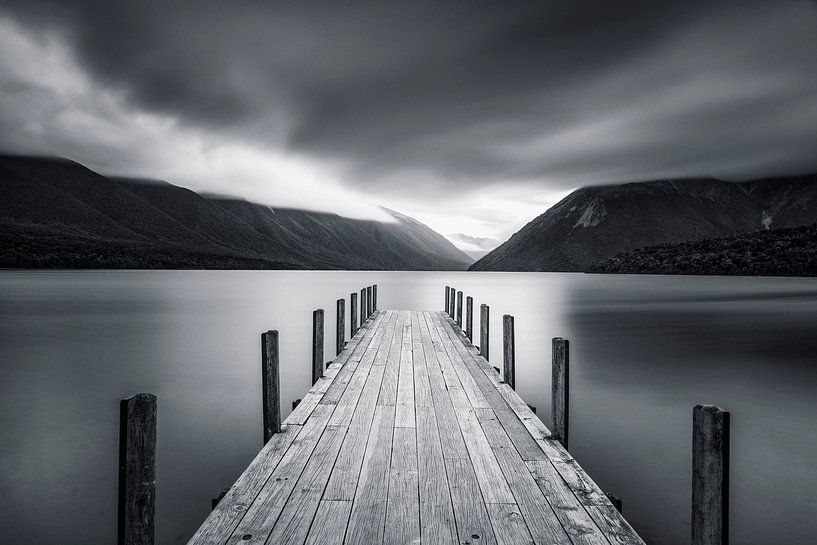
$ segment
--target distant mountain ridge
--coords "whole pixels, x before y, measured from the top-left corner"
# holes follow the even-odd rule
[[[394,223],[348,219],[335,214],[272,207],[224,197],[206,197],[170,183],[103,176],[73,161],[55,158],[0,155],[0,267],[145,268],[272,268],[307,269],[438,270],[464,270],[472,260],[439,234],[412,218],[390,210]]]
[[[714,179],[695,179],[629,183],[624,185],[586,187],[577,190],[526,225],[507,241],[471,266],[468,270],[527,271],[586,271],[591,265],[619,253],[643,247],[722,237],[766,229],[788,228],[814,224],[817,220],[817,174],[799,176],[775,177],[743,182],[732,182]]]

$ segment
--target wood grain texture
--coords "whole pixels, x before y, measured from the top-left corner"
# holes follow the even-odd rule
[[[340,354],[345,344],[345,299],[338,299],[336,305],[336,355]]]
[[[514,322],[514,317],[510,315],[503,315],[503,381],[515,390],[515,345]]]
[[[334,463],[347,430],[345,427],[327,427],[316,446],[314,451],[290,495],[284,508],[274,526],[267,542],[279,545],[296,544],[304,543],[315,516],[330,474],[327,468],[331,467]]]
[[[318,512],[320,515],[320,520],[314,521],[307,536],[306,545],[342,545],[345,536],[345,532],[352,506],[352,501],[322,500],[319,505]]]
[[[389,479],[395,408],[393,405],[379,405],[375,407],[373,422],[362,466],[345,540],[346,545],[368,545],[374,543],[383,543]]]
[[[156,441],[157,433],[157,399],[153,394],[141,393],[120,401],[119,488],[118,523],[118,545],[153,545],[155,536]]]
[[[480,338],[479,353],[487,362],[489,359],[489,338],[490,320],[490,310],[488,305],[482,304],[480,307]]]
[[[313,386],[323,375],[324,369],[324,313],[323,309],[318,309],[313,312],[312,343],[312,382]]]
[[[269,331],[262,334],[261,344],[262,352],[262,405],[263,427],[263,443],[267,443],[273,434],[280,432],[280,386],[279,363],[279,340],[278,331]]]
[[[357,333],[358,327],[358,314],[357,316],[358,308],[357,293],[350,293],[350,336],[353,337]]]
[[[423,542],[429,544],[452,545],[457,543],[457,534],[452,503],[443,455],[435,408],[427,406],[417,406],[417,439],[418,471],[421,531]]]
[[[488,439],[489,447],[495,454],[502,472],[507,480],[509,487],[513,492],[512,499],[518,506],[527,524],[533,539],[538,543],[570,545],[571,541],[562,527],[551,506],[539,488],[525,463],[521,458],[502,427],[491,410],[479,410],[481,425]]]
[[[693,411],[693,455],[692,488],[692,545],[727,545],[729,540],[729,475],[730,453],[730,413],[713,405],[697,405]]]
[[[366,295],[366,289],[362,288],[360,291],[360,326],[362,327],[366,320],[368,316],[366,310],[367,310]]]
[[[552,338],[552,425],[551,430],[553,438],[561,443],[568,450],[569,428],[569,341],[560,337]]]
[[[389,476],[388,496],[384,537],[384,543],[405,544],[413,544],[418,545],[420,541],[420,522],[419,489],[416,431],[414,427],[395,427],[394,431]]]
[[[456,322],[458,327],[462,328],[463,324],[463,294],[462,290],[457,292],[456,309]]]
[[[536,545],[528,529],[522,514],[516,504],[487,504],[488,513],[495,533],[498,545]]]
[[[473,340],[473,299],[470,295],[466,299],[466,306],[465,329],[465,333],[471,343]]]
[[[445,465],[459,539],[459,544],[474,543],[493,545],[497,543],[491,522],[476,479],[470,460],[453,458],[445,460]]]

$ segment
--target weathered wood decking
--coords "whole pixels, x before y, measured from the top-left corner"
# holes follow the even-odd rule
[[[189,544],[404,544],[525,544],[572,545],[644,544],[596,485],[525,404],[474,348],[456,324],[443,312],[379,310],[371,316],[266,445],[190,540]]]

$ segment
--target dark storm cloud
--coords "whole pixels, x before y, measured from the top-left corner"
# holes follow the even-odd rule
[[[135,107],[174,116],[188,126],[205,128],[253,142],[340,160],[346,167],[346,181],[382,191],[402,191],[409,178],[417,186],[451,191],[510,181],[559,187],[661,176],[703,175],[748,176],[817,168],[817,10],[813,1],[619,1],[342,3],[338,2],[139,2],[27,0],[0,4],[25,24],[62,31],[84,66],[102,84],[123,90]]]

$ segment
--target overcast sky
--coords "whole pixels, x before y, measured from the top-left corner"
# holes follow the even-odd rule
[[[441,232],[502,240],[577,186],[672,177],[713,176],[737,179],[817,170],[817,2],[810,0],[731,1],[543,0],[539,2],[293,2],[0,0],[0,150],[64,155],[107,173],[161,178],[195,190],[232,194],[275,205],[325,209],[356,217],[378,217],[378,203],[411,214]]]

